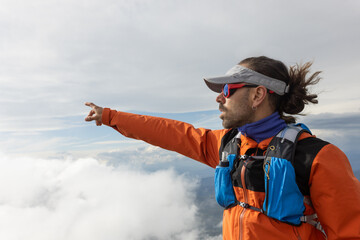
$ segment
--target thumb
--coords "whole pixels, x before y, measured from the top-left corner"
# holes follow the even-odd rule
[[[97,120],[95,116],[87,116],[85,119],[85,121],[90,121]]]

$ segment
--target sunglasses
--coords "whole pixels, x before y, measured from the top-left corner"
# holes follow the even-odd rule
[[[231,95],[235,93],[236,89],[239,89],[244,87],[253,88],[258,87],[258,85],[254,85],[238,84],[225,84],[223,87],[222,91],[223,95],[225,98],[229,98]]]

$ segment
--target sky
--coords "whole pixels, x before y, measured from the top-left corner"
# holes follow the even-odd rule
[[[196,179],[212,175],[212,170],[182,156],[123,137],[112,129],[105,126],[99,127],[83,121],[89,110],[83,103],[89,101],[104,107],[177,119],[191,123],[196,127],[221,128],[215,93],[209,91],[203,81],[203,77],[219,76],[246,57],[265,55],[282,61],[288,66],[313,61],[312,71],[322,71],[320,83],[310,90],[319,94],[319,105],[307,107],[299,120],[307,124],[316,135],[339,146],[348,156],[354,171],[360,171],[360,150],[356,147],[360,141],[360,97],[359,93],[360,41],[360,2],[356,0],[330,1],[244,0],[101,0],[78,1],[72,0],[0,0],[0,190],[0,228],[8,230],[0,232],[0,239],[20,239],[24,236],[32,236],[36,239],[79,239],[103,239],[96,234],[107,234],[106,239],[120,239],[125,236],[129,239],[196,239],[207,234],[198,223],[197,207],[192,201],[199,185]],[[133,230],[146,222],[154,223],[141,231]],[[149,207],[143,208],[139,199],[148,199]],[[123,182],[133,182],[136,191]],[[161,225],[176,220],[165,229]],[[164,214],[154,218],[154,212]],[[134,206],[132,211],[123,206]],[[23,232],[15,231],[21,226]]]

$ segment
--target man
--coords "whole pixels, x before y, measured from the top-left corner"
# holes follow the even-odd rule
[[[302,210],[301,214],[308,217],[295,217],[296,222],[291,222],[289,216],[282,218],[272,216],[263,201],[269,201],[271,195],[281,196],[265,185],[266,179],[272,180],[273,176],[269,177],[270,165],[266,166],[265,158],[275,149],[281,149],[279,144],[273,144],[272,139],[276,139],[278,133],[285,135],[289,124],[296,122],[292,115],[301,113],[307,103],[317,103],[317,95],[308,93],[308,86],[319,82],[318,72],[307,77],[311,63],[288,69],[282,62],[262,56],[245,59],[227,72],[225,76],[204,79],[208,87],[219,94],[216,99],[218,103],[224,130],[197,129],[186,123],[167,119],[121,112],[99,107],[92,103],[85,104],[92,108],[85,121],[95,121],[98,126],[104,124],[112,127],[125,136],[142,140],[154,145],[177,152],[215,168],[228,160],[229,152],[235,153],[228,171],[230,193],[234,199],[229,203],[224,204],[223,239],[325,239],[360,239],[360,183],[354,176],[348,160],[342,151],[333,145],[317,138],[308,131],[299,131],[299,137],[291,142],[294,149],[293,157],[284,157],[294,170],[293,180],[281,175],[292,187],[286,187],[285,190],[293,190],[300,196],[301,204],[287,200],[283,203],[278,203],[278,208],[287,210],[295,206]],[[222,198],[225,194],[220,189],[217,198],[219,203],[224,202]]]

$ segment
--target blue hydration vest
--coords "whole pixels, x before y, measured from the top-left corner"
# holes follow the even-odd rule
[[[304,202],[304,197],[297,184],[294,166],[294,155],[298,138],[304,132],[308,132],[311,134],[310,130],[303,124],[298,124],[294,125],[289,125],[278,133],[271,141],[267,149],[265,156],[254,156],[238,155],[239,149],[239,137],[230,135],[231,139],[227,144],[227,139],[222,140],[223,151],[220,154],[220,161],[215,170],[215,194],[217,202],[223,207],[227,209],[237,205],[263,213],[267,216],[292,225],[299,225],[303,222],[309,223],[315,226],[319,230],[323,231],[319,222],[314,221],[316,214],[309,216],[304,216],[305,207]],[[236,198],[232,183],[231,172],[234,168],[235,162],[250,159],[263,160],[265,191],[265,199],[261,209],[251,206],[247,203],[239,202]]]

